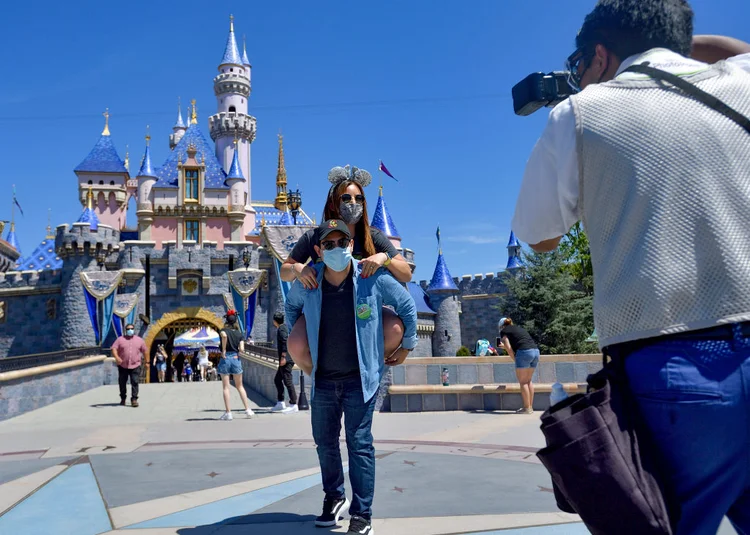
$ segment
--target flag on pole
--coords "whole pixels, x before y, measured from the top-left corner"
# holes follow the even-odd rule
[[[13,185],[13,201],[15,205],[16,206],[17,206],[22,216],[24,215],[23,211],[16,197],[15,185]]]
[[[439,225],[438,225],[436,233],[436,235],[438,243],[439,251],[442,252],[441,241]]]
[[[382,160],[379,163],[379,170],[384,173],[388,176],[397,181],[398,181],[391,173],[383,163]]]

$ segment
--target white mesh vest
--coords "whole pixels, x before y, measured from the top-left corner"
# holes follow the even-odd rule
[[[750,320],[750,135],[726,117],[671,87],[650,79],[617,81],[594,85],[571,98],[576,118],[580,181],[579,211],[590,241],[593,270],[595,323],[601,347],[633,340],[711,327],[719,324]],[[721,62],[705,72],[683,77],[750,118],[750,74]]]

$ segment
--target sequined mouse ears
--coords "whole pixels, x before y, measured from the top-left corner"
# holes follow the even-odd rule
[[[335,186],[347,180],[354,181],[364,188],[370,184],[372,180],[372,175],[366,170],[348,165],[344,167],[335,167],[330,170],[328,176],[329,181]]]

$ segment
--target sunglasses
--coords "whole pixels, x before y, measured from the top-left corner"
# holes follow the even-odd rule
[[[568,72],[567,82],[572,89],[577,92],[581,91],[581,79],[586,70],[588,65],[593,57],[593,53],[588,53],[583,49],[578,49],[566,59],[565,67]]]
[[[344,248],[348,247],[350,239],[345,237],[337,240],[329,240],[321,241],[321,245],[324,250],[329,251],[337,247]]]
[[[357,204],[364,204],[365,199],[364,195],[360,194],[353,196],[350,194],[346,193],[341,195],[341,200],[345,203],[351,203],[352,199],[354,199]]]

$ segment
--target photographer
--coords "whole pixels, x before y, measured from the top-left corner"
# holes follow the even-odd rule
[[[537,251],[552,251],[575,222],[582,220],[588,234],[594,275],[595,322],[601,345],[608,355],[624,359],[630,390],[657,445],[660,460],[682,509],[676,533],[715,533],[726,514],[740,533],[750,533],[750,315],[750,122],[743,129],[741,116],[750,117],[750,45],[730,38],[693,35],[693,12],[685,0],[601,0],[587,17],[576,39],[576,52],[568,59],[571,83],[583,89],[554,108],[528,162],[512,224],[515,234]],[[734,111],[704,102],[682,80],[717,98]],[[680,77],[677,82],[660,74],[627,71],[635,65],[645,65]]]

